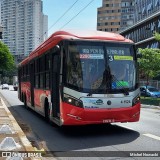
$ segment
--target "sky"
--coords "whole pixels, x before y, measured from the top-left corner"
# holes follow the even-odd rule
[[[60,30],[71,29],[79,29],[96,30],[97,22],[97,8],[98,8],[102,6],[102,0],[42,0],[43,2],[43,13],[46,15],[48,15],[48,36],[49,36],[56,31]],[[75,2],[75,4],[64,16],[64,14]],[[86,8],[85,7],[92,1],[94,1]],[[79,15],[72,20],[73,17],[78,14]],[[82,9],[83,11],[81,13],[79,13]],[[72,21],[69,23],[67,22]],[[84,11],[83,8],[84,8],[85,8]]]

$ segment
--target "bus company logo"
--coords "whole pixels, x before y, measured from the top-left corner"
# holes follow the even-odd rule
[[[12,157],[12,153],[10,152],[2,152],[1,155],[1,157]]]
[[[102,100],[100,99],[97,100],[97,101],[92,104],[98,105],[100,105],[104,104]]]

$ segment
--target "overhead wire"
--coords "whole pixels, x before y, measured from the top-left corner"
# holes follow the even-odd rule
[[[66,23],[60,28],[60,30],[70,23],[73,19],[74,19],[83,11],[95,0],[92,0],[84,7],[74,16]]]
[[[60,21],[60,19],[64,17],[69,10],[73,8],[73,6],[80,0],[76,0],[66,11],[61,15],[63,16],[60,16],[54,24],[42,35],[42,39],[43,37],[46,33],[47,32],[56,24]],[[83,11],[95,0],[92,0],[84,7],[74,16],[66,23],[59,29],[62,29],[63,28],[68,24],[75,18]],[[40,37],[39,40],[41,39]]]
[[[43,37],[46,33],[47,32],[61,20],[73,7],[79,0],[76,0],[63,14],[57,19],[55,23],[53,23],[47,31],[43,34],[42,39]]]
[[[43,34],[42,39],[43,37],[46,33],[47,32],[61,20],[73,7],[79,0],[76,0],[62,15],[63,16],[60,16],[52,26]],[[90,5],[91,5],[91,2],[92,4],[94,0],[92,0],[84,7],[74,16],[66,23],[58,30],[61,30],[62,29],[67,25],[73,20],[83,11]],[[40,37],[39,39],[41,39]]]

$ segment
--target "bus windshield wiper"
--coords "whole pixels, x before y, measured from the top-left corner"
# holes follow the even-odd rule
[[[101,92],[97,89],[96,90],[92,90],[86,95],[88,96],[92,96],[92,94],[97,94]]]

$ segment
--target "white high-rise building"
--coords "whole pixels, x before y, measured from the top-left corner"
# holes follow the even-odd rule
[[[3,0],[0,0],[0,27],[1,25],[1,1]]]
[[[48,16],[44,15],[43,12],[42,7],[43,9],[43,4],[41,0],[1,0],[1,21],[3,29],[3,35],[2,33],[3,41],[9,48],[11,52],[15,57],[16,61],[19,61],[25,57],[39,45],[48,37],[48,31],[47,33],[48,27]]]

